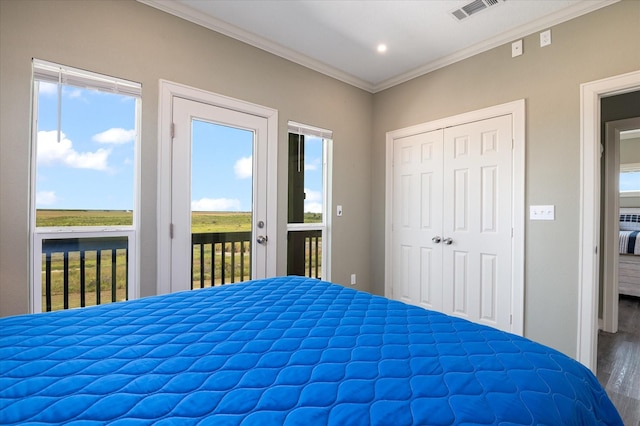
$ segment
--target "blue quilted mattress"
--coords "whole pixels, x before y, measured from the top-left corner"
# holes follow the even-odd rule
[[[324,282],[298,277],[282,277],[74,310],[0,319],[0,424],[8,424],[231,425],[443,425],[466,424],[622,425],[619,415],[592,373],[580,364],[554,350],[520,337],[417,307]]]

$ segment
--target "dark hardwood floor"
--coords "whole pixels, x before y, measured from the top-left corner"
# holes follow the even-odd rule
[[[599,381],[605,388],[610,398],[618,410],[626,426],[640,426],[640,298],[621,295],[619,303],[619,328],[618,333],[607,333],[600,330],[598,338],[598,350],[597,377]]]

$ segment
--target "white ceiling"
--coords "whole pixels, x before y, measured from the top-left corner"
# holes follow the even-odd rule
[[[207,0],[137,0],[144,3],[260,48],[368,91],[376,92],[489,49],[512,41],[613,3],[619,0],[504,0],[460,21],[453,17],[450,12],[472,2],[473,0]],[[381,55],[376,49],[381,42],[388,46],[387,52]]]

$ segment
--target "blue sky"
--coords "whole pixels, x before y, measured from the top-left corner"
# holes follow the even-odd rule
[[[133,181],[134,177],[135,100],[131,97],[64,86],[62,93],[60,141],[58,141],[58,101],[57,84],[40,83],[38,102],[36,208],[65,209],[100,209],[129,210],[133,208],[134,194]]]
[[[64,86],[62,93],[61,134],[58,142],[58,93],[56,84],[41,83],[38,98],[36,208],[45,209],[132,210],[134,201],[134,144],[136,139],[135,118],[135,100],[131,97]],[[252,132],[198,121],[193,122],[192,188],[192,211],[250,211],[252,195]],[[308,138],[305,164],[306,194],[305,211],[320,212],[322,196],[322,160],[321,139]]]
[[[629,172],[625,173],[621,173],[620,178],[620,190],[623,191],[632,191],[630,190],[636,191],[640,190],[640,172]]]

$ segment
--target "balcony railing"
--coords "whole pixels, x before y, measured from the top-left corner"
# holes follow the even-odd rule
[[[128,237],[99,237],[91,238],[46,239],[42,241],[43,275],[43,311],[48,311],[103,304],[127,299],[128,289]]]
[[[127,299],[129,283],[128,279],[129,257],[127,237],[97,237],[86,238],[46,239],[42,241],[42,311],[49,311],[109,303]],[[225,233],[192,233],[192,263],[191,268],[192,288],[202,288],[249,280],[251,276],[251,232],[229,232]],[[289,231],[288,273],[320,278],[322,267],[322,231]]]
[[[251,232],[229,232],[225,233],[192,233],[192,263],[191,268],[192,288],[202,288],[244,281],[251,278]]]
[[[321,279],[322,271],[322,230],[292,230],[288,232],[287,265],[287,273],[290,275],[298,275]]]

